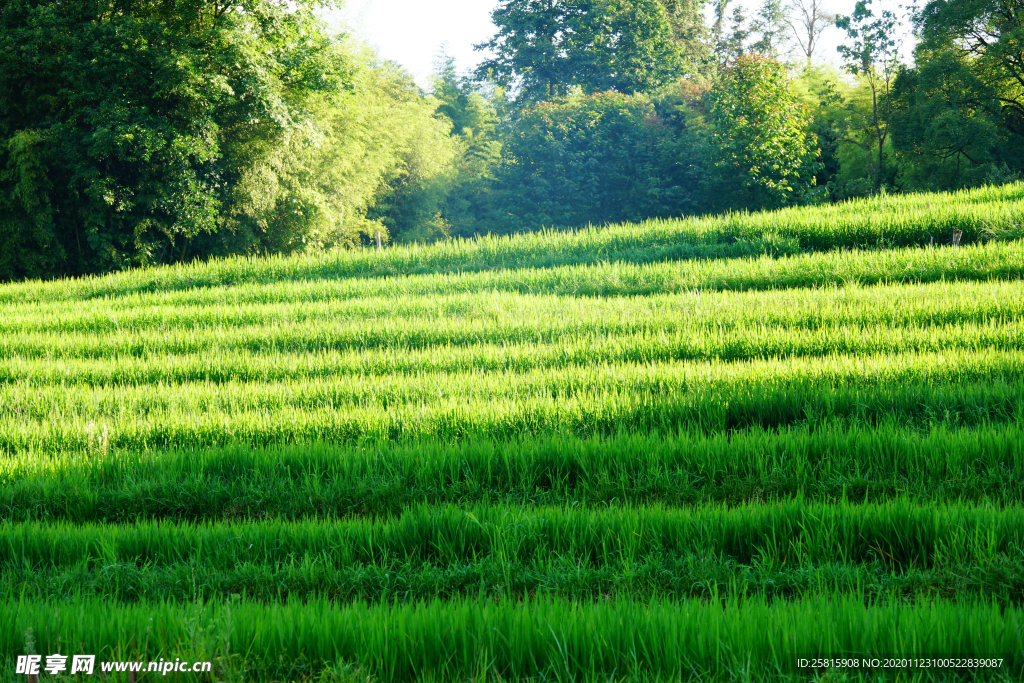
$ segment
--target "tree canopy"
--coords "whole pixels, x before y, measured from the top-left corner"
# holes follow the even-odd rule
[[[713,164],[720,171],[709,180],[714,188],[712,202],[720,208],[772,208],[815,200],[816,190],[815,173],[819,167],[815,135],[808,131],[809,113],[792,92],[784,66],[775,60],[759,55],[742,56],[730,64],[709,94],[708,120],[712,128]]]
[[[0,270],[19,276],[37,276],[52,272],[85,273],[187,257],[193,239],[215,232],[235,186],[260,157],[308,120],[307,103],[315,93],[342,89],[352,76],[345,57],[322,31],[308,6],[292,11],[284,4],[261,0],[224,3],[211,0],[69,0],[58,4],[45,0],[7,0],[0,15],[0,246]]]
[[[944,50],[953,50],[974,61],[974,68],[984,82],[995,89],[1004,113],[1006,124],[1016,135],[1024,136],[1024,4],[1019,0],[930,0],[915,14],[915,21],[922,38],[922,49],[927,52],[938,53]]]
[[[915,68],[906,70],[898,79],[894,93],[895,105],[891,119],[894,147],[912,163],[906,172],[912,174],[915,187],[930,188],[959,187],[979,184],[993,178],[997,174],[995,148],[998,143],[1000,110],[995,90],[980,81],[960,54],[950,51],[945,51]]]
[[[535,102],[553,99],[570,94],[576,87],[586,94],[610,90],[630,94],[664,85],[682,72],[683,60],[672,22],[663,5],[657,0],[502,0],[491,16],[498,30],[493,39],[477,47],[493,51],[495,56],[481,63],[476,72],[480,79],[491,79],[504,86],[512,88],[520,101]]]
[[[563,227],[625,221],[670,214],[679,211],[680,188],[674,186],[671,172],[667,167],[673,160],[665,157],[673,132],[655,118],[654,105],[644,97],[607,92],[589,96],[579,96],[560,103],[543,103],[529,108],[517,122],[506,143],[500,180],[505,192],[504,206],[510,210],[511,218],[503,223],[505,232],[540,225]]]

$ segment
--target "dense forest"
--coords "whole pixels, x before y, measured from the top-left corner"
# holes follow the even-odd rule
[[[472,73],[459,73],[452,58],[441,53],[428,90],[350,35],[335,35],[322,19],[317,0],[0,0],[0,280],[78,275],[234,254],[288,253],[369,244],[379,233],[385,242],[412,242],[717,212],[768,209],[886,193],[965,188],[1019,179],[1024,169],[1024,9],[1019,0],[927,0],[900,17],[865,0],[848,16],[828,15],[819,0],[764,0],[750,16],[729,0],[501,0],[492,14],[497,32],[481,49],[489,56]],[[831,26],[842,32],[838,71],[821,60],[820,33]],[[902,59],[898,24],[909,24],[917,41],[912,60]]]

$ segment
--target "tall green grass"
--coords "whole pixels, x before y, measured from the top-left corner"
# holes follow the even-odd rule
[[[646,347],[674,345],[687,355],[732,359],[731,348],[768,355],[793,353],[806,341],[820,349],[840,352],[849,337],[953,337],[955,345],[988,344],[984,337],[1011,339],[1024,318],[1024,288],[1018,283],[998,283],[909,285],[731,293],[722,292],[597,299],[500,293],[465,295],[354,300],[316,304],[209,305],[198,307],[143,307],[118,312],[105,307],[69,307],[65,310],[11,315],[1,323],[0,353],[12,362],[38,358],[108,358],[119,362],[123,357],[239,353],[257,355],[288,353],[367,352],[393,348],[396,355],[439,346],[443,358],[473,346],[548,345],[571,348],[562,362],[604,361],[598,353],[591,360],[571,346],[596,344],[632,347],[641,359]],[[535,347],[529,355],[546,351]],[[899,351],[898,340],[889,344]]]
[[[1024,319],[999,320],[999,314],[963,315],[959,322],[942,322],[943,312],[937,305],[934,319],[901,325],[878,322],[808,321],[806,325],[731,320],[724,310],[718,321],[595,319],[567,325],[541,318],[537,324],[445,321],[442,325],[429,321],[388,320],[379,324],[305,324],[209,330],[179,330],[108,334],[60,333],[32,334],[6,339],[7,360],[0,365],[0,377],[11,380],[53,377],[57,382],[95,382],[96,369],[111,368],[110,377],[133,383],[148,376],[155,382],[195,379],[207,380],[234,379],[243,381],[372,374],[493,371],[520,371],[568,366],[714,359],[727,362],[757,358],[923,352],[956,349],[962,351],[1015,350],[1024,345]],[[65,359],[103,362],[61,363]]]
[[[6,306],[0,329],[6,339],[29,335],[61,334],[146,335],[182,328],[195,335],[259,327],[277,335],[286,326],[315,337],[361,329],[366,337],[381,337],[381,330],[434,330],[449,334],[460,329],[497,341],[507,341],[499,332],[507,328],[528,330],[529,334],[550,336],[553,329],[563,334],[599,331],[616,334],[711,325],[733,328],[755,325],[811,328],[849,324],[885,324],[896,326],[991,321],[1004,322],[1019,319],[1024,311],[1024,286],[1019,281],[904,284],[863,287],[853,283],[842,286],[742,292],[688,290],[683,292],[622,296],[589,297],[493,290],[477,292],[382,296],[365,292],[363,297],[303,301],[284,292],[276,301],[149,301],[139,298],[58,302]],[[450,341],[441,335],[431,343]],[[395,335],[394,343],[405,341]]]
[[[259,449],[238,445],[212,450],[94,452],[49,456],[44,452],[29,452],[0,461],[0,518],[11,520],[46,520],[127,522],[143,519],[178,521],[227,519],[389,517],[415,505],[484,503],[557,505],[741,503],[748,500],[769,503],[802,495],[808,500],[880,501],[899,495],[921,502],[988,501],[1014,506],[1024,499],[1024,434],[1019,425],[995,425],[951,430],[941,426],[921,433],[889,421],[875,426],[817,429],[806,427],[706,435],[671,432],[626,432],[585,439],[563,434],[535,438],[342,445],[317,443]]]
[[[0,286],[0,300],[12,314],[66,315],[79,309],[121,311],[150,306],[183,306],[240,305],[258,303],[307,303],[333,300],[484,293],[493,291],[572,296],[640,296],[691,291],[737,291],[808,288],[850,284],[957,282],[1000,280],[1019,281],[1024,274],[1024,241],[994,242],[957,248],[907,248],[861,252],[839,251],[806,254],[793,257],[642,263],[600,261],[596,264],[393,277],[370,279],[283,280],[270,283],[243,282],[222,286],[198,286],[193,283],[141,291],[115,288],[79,291],[69,283],[61,290],[50,284],[31,287]]]
[[[224,567],[205,561],[201,554],[166,563],[118,560],[97,555],[83,556],[77,563],[48,567],[31,567],[13,562],[0,568],[0,581],[19,597],[35,601],[66,600],[75,597],[101,597],[124,604],[145,600],[218,601],[240,594],[267,604],[323,597],[342,604],[361,600],[392,603],[431,599],[519,599],[542,592],[555,597],[586,602],[617,597],[637,600],[703,598],[754,594],[775,600],[796,601],[825,594],[840,595],[856,592],[871,598],[900,601],[939,596],[960,602],[981,598],[1003,605],[1019,605],[1024,592],[1024,569],[1016,555],[970,556],[932,566],[895,566],[883,556],[865,561],[833,560],[808,561],[791,555],[769,554],[747,563],[716,553],[646,554],[596,561],[583,560],[569,553],[553,553],[540,560],[520,561],[498,552],[451,562],[425,561],[413,558],[401,562],[340,564],[323,555],[298,555],[279,562],[246,561]]]
[[[811,672],[798,670],[798,659],[807,657],[946,656],[1001,658],[999,669],[880,669],[842,679],[838,673],[821,680],[949,681],[954,680],[1014,680],[1022,674],[1021,637],[1024,619],[1019,609],[983,602],[953,603],[937,599],[908,603],[871,601],[854,592],[846,596],[809,598],[799,603],[772,602],[755,597],[716,604],[693,600],[640,602],[615,600],[580,605],[539,595],[525,602],[493,601],[431,601],[406,605],[357,604],[342,607],[320,600],[263,606],[240,599],[222,604],[182,605],[154,602],[125,607],[98,600],[29,603],[12,601],[0,609],[0,651],[12,669],[14,653],[22,652],[29,627],[38,651],[103,652],[107,659],[216,659],[217,671],[267,680],[298,680],[319,675],[326,663],[341,680],[408,681],[522,680],[566,681],[653,680],[662,681],[807,680]]]
[[[405,601],[436,597],[482,596],[525,597],[538,591],[586,600],[615,595],[637,598],[758,594],[778,599],[854,591],[889,599],[942,595],[959,601],[982,595],[1005,604],[1018,604],[1024,596],[1024,528],[1021,511],[969,506],[921,506],[897,499],[880,504],[808,504],[798,499],[770,507],[697,508],[684,512],[663,508],[559,509],[513,506],[456,507],[438,506],[415,508],[392,520],[316,521],[164,525],[153,521],[121,525],[16,524],[0,526],[6,541],[0,552],[0,578],[19,595],[41,600],[76,595],[104,595],[122,602],[156,598],[186,600],[223,598],[235,592],[268,602],[323,596],[339,600]]]
[[[454,565],[485,557],[500,557],[503,563],[546,563],[567,556],[580,565],[609,564],[623,569],[647,556],[725,556],[742,563],[879,562],[894,569],[995,561],[1003,556],[1017,562],[1024,558],[1024,510],[962,505],[922,505],[899,499],[876,503],[809,503],[799,499],[766,506],[754,503],[734,507],[559,509],[489,506],[475,507],[433,506],[412,508],[394,519],[319,520],[165,524],[152,520],[123,525],[75,525],[64,522],[1,524],[0,564],[37,569],[78,564],[87,558],[93,566],[128,562],[163,564],[201,559],[205,567],[227,569],[244,564],[279,564],[315,557],[337,567],[362,563],[392,568],[411,561]]]
[[[801,424],[825,425],[835,421],[874,424],[892,420],[919,427],[940,423],[955,425],[1019,422],[1024,408],[1023,355],[1017,351],[949,352],[938,354],[839,356],[728,363],[706,362],[556,368],[517,373],[428,373],[406,376],[353,376],[340,383],[327,379],[268,383],[191,383],[168,386],[0,385],[0,450],[10,452],[46,449],[57,451],[226,445],[233,442],[261,444],[319,441],[376,441],[415,438],[508,437],[561,431],[583,435],[632,429],[717,431],[757,426],[772,428]]]

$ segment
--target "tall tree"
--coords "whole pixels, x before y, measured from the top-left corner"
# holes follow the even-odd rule
[[[345,58],[305,2],[297,7],[271,0],[63,0],[7,0],[0,5],[0,278],[89,273],[149,263],[193,258],[196,241],[219,230],[236,181],[307,121],[307,104],[319,93],[339,90],[350,76]]]
[[[605,92],[587,96],[570,97],[560,103],[542,103],[526,109],[516,123],[503,148],[504,163],[499,173],[504,223],[499,230],[536,229],[542,226],[578,227],[588,224],[638,220],[653,216],[665,216],[680,212],[679,191],[673,187],[672,159],[665,152],[673,149],[673,132],[657,118],[652,103],[642,94],[631,96]]]
[[[456,71],[454,58],[443,52],[436,63],[432,81],[432,94],[438,101],[436,115],[452,121],[451,135],[461,143],[461,154],[457,164],[455,179],[442,207],[441,216],[449,236],[469,236],[486,231],[491,225],[490,207],[496,168],[501,160],[502,138],[502,123],[496,103],[503,103],[503,95],[492,88],[482,87],[469,77],[459,75]]]
[[[476,71],[478,78],[492,79],[499,85],[511,88],[520,104],[561,98],[579,87],[585,94],[611,90],[629,94],[658,87],[681,73],[683,63],[670,19],[659,0],[502,0],[491,16],[499,30],[491,40],[476,47],[494,52],[494,57],[483,62]]]
[[[713,171],[707,182],[710,208],[721,210],[728,208],[762,209],[815,201],[821,194],[814,175],[821,166],[816,160],[819,152],[814,134],[808,131],[810,119],[807,107],[799,103],[789,84],[786,67],[770,57],[755,54],[741,56],[724,69],[720,78],[708,95],[708,122],[712,129]]]
[[[724,35],[724,24],[728,7],[731,0],[714,0],[714,22],[712,28],[712,40],[714,46],[718,46],[722,42]]]
[[[674,38],[685,65],[685,70],[689,72],[699,71],[707,67],[710,60],[712,46],[708,28],[705,23],[704,10],[708,0],[660,0],[668,16]]]
[[[742,5],[738,5],[734,7],[728,34],[724,34],[716,41],[715,50],[720,61],[724,62],[740,57],[749,51],[748,41],[751,35],[751,31]]]
[[[1001,105],[1006,126],[1018,136],[1024,136],[1024,2],[1020,0],[929,0],[914,16],[915,24],[922,37],[922,49],[937,53],[944,49],[952,50],[973,61],[972,69],[982,81],[995,89]]]
[[[864,78],[871,89],[871,101],[870,126],[872,130],[877,157],[869,151],[869,160],[873,170],[875,190],[881,188],[885,175],[885,146],[888,135],[888,123],[892,109],[892,89],[899,67],[899,58],[896,31],[899,21],[893,12],[884,9],[876,16],[870,7],[872,0],[858,0],[852,15],[836,17],[836,26],[847,33],[848,43],[837,48],[844,60],[844,66],[849,73]]]
[[[946,51],[937,55],[929,55],[916,67],[902,71],[896,81],[893,96],[895,104],[891,123],[894,147],[909,164],[905,180],[910,189],[939,190],[957,189],[989,181],[996,173],[993,163],[996,157],[994,152],[999,140],[1000,106],[994,89],[980,82],[960,53]]]
[[[785,19],[785,23],[790,30],[800,50],[806,58],[808,66],[811,65],[814,52],[824,31],[835,26],[836,14],[826,9],[826,4],[824,0],[793,0]]]
[[[751,51],[777,58],[786,51],[788,40],[786,29],[787,7],[782,0],[763,0],[758,6],[751,26],[752,32],[758,34],[758,40],[751,44]]]

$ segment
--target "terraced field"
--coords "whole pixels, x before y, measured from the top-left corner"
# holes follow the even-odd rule
[[[883,198],[828,207],[291,258],[239,259],[69,281],[0,285],[0,647],[4,679],[13,681],[16,654],[93,653],[106,660],[213,660],[202,680],[431,681],[1022,680],[1024,670],[1024,185],[956,194]],[[999,658],[999,667],[800,667],[801,658]]]

